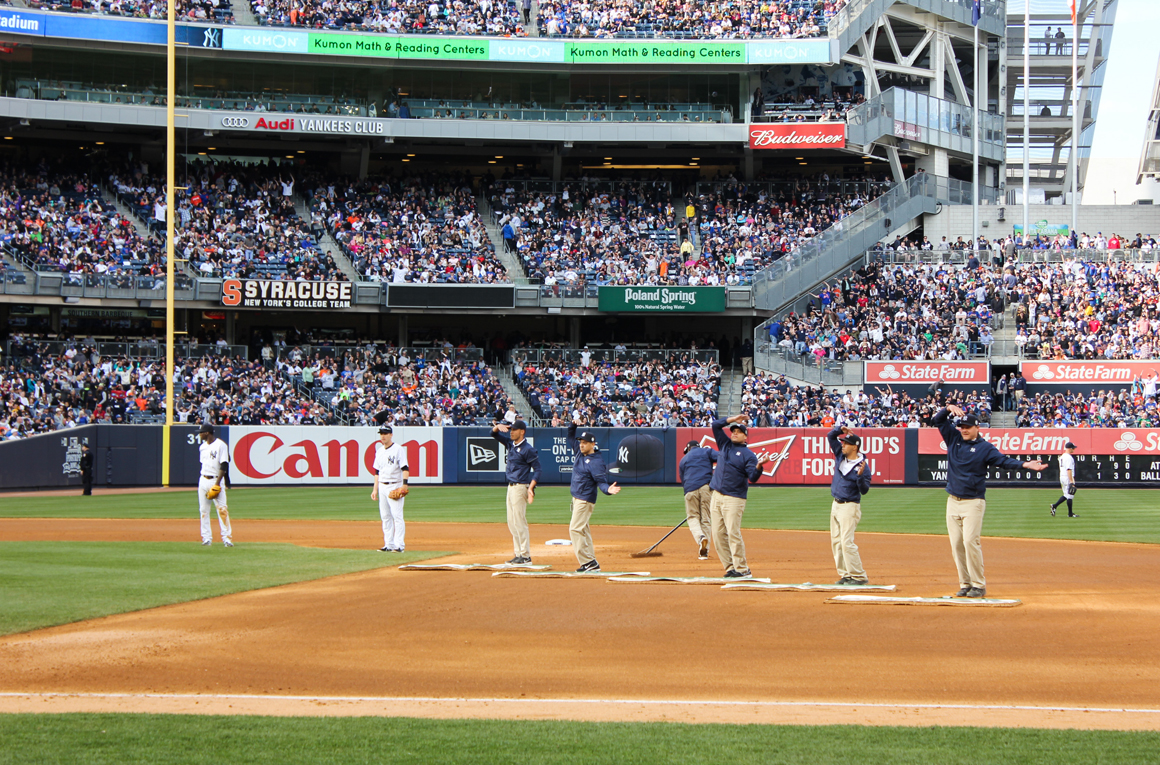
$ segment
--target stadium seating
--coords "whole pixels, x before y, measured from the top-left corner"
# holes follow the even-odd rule
[[[27,0],[27,6],[56,11],[86,12],[140,18],[167,19],[167,4],[156,0]],[[233,24],[235,19],[229,0],[174,0],[177,21],[210,22]]]
[[[1160,428],[1160,412],[1157,407],[1156,384],[1153,380],[1148,388],[1138,383],[1121,391],[1101,390],[1089,394],[1068,392],[1054,394],[1046,393],[1024,396],[1017,407],[1016,426],[1034,428],[1068,428],[1091,427],[1126,428]]]
[[[543,36],[558,37],[630,39],[664,37],[675,39],[733,39],[767,37],[790,38],[818,37],[825,35],[827,20],[845,4],[845,0],[765,0],[709,0],[705,3],[686,0],[657,0],[647,3],[637,3],[624,0],[545,0],[539,4],[538,26]]]
[[[333,3],[314,0],[295,2],[288,0],[251,0],[251,8],[261,24],[319,29],[352,29],[399,34],[436,34],[503,37],[524,36],[522,17],[514,0],[469,0],[453,3],[425,2],[421,0],[393,0],[390,4],[356,0]]]

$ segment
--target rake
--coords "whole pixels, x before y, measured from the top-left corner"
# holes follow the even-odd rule
[[[656,543],[647,549],[630,554],[632,558],[657,557],[663,556],[663,553],[654,550],[670,536],[687,522],[687,517],[675,526]]]

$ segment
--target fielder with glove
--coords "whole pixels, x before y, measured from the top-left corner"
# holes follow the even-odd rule
[[[409,470],[406,452],[400,445],[393,442],[393,427],[384,423],[379,429],[380,445],[376,450],[373,466],[376,476],[370,499],[379,502],[384,542],[381,552],[405,552],[404,500],[409,492]]]
[[[227,547],[233,547],[231,525],[225,492],[222,485],[229,462],[228,446],[220,439],[215,437],[213,425],[203,424],[199,429],[199,457],[201,465],[198,491],[202,546],[212,545],[211,507],[216,508],[223,544]]]
[[[1062,495],[1058,500],[1050,505],[1050,513],[1053,518],[1058,507],[1066,502],[1068,510],[1068,518],[1078,518],[1073,508],[1073,501],[1076,493],[1075,476],[1075,467],[1076,461],[1074,456],[1076,445],[1070,441],[1065,444],[1065,452],[1059,456],[1060,470],[1060,479]]]

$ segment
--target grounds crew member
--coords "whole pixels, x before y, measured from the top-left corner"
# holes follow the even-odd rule
[[[376,474],[370,498],[378,502],[384,540],[384,545],[379,552],[405,553],[405,534],[404,503],[409,491],[409,469],[407,453],[401,444],[393,442],[393,429],[391,425],[384,423],[379,427],[380,448],[376,448],[372,469]]]
[[[725,571],[724,577],[735,578],[752,576],[746,560],[744,544],[741,534],[741,523],[747,500],[748,484],[760,480],[763,466],[769,462],[768,458],[759,462],[757,457],[746,445],[747,437],[746,415],[736,415],[731,417],[713,420],[712,431],[718,447],[719,455],[711,483],[711,517],[714,545]]]
[[[1047,465],[1038,461],[1022,462],[1004,455],[992,444],[979,437],[978,419],[955,405],[948,405],[936,413],[931,421],[939,430],[946,445],[948,458],[947,487],[947,524],[950,543],[960,582],[958,597],[982,598],[987,594],[981,545],[981,531],[985,508],[986,472],[989,467],[1043,471]],[[950,419],[951,415],[957,418],[953,423]]]
[[[1056,514],[1056,509],[1066,502],[1068,510],[1068,518],[1074,518],[1078,517],[1073,508],[1073,500],[1076,492],[1075,477],[1075,467],[1076,461],[1074,456],[1076,445],[1070,441],[1065,444],[1065,452],[1059,456],[1059,473],[1062,495],[1058,500],[1050,505],[1050,513],[1053,518]]]
[[[577,419],[569,426],[568,435],[569,442],[576,454],[572,472],[570,489],[572,514],[569,529],[570,540],[580,566],[576,571],[581,573],[601,570],[594,554],[594,547],[589,524],[597,497],[597,489],[609,495],[617,495],[621,489],[616,483],[609,484],[607,468],[595,442],[595,436],[587,430],[577,434],[577,428],[580,423]]]
[[[838,426],[831,430],[827,436],[828,442],[835,458],[834,473],[831,488],[832,501],[830,521],[832,550],[839,578],[837,584],[841,585],[869,583],[853,536],[861,517],[860,498],[870,490],[871,475],[867,470],[868,465],[865,457],[860,451],[861,438],[847,428]]]
[[[699,560],[708,560],[709,541],[712,530],[710,508],[711,494],[710,483],[714,466],[720,453],[708,447],[702,448],[697,441],[689,441],[684,450],[684,456],[678,465],[683,488],[688,525],[695,542],[699,547]]]
[[[537,450],[525,439],[527,426],[525,422],[517,419],[510,426],[502,422],[492,427],[492,436],[507,448],[506,472],[507,486],[506,504],[508,528],[512,535],[515,556],[507,563],[518,565],[531,563],[530,544],[530,534],[526,516],[527,505],[533,503],[535,489],[542,472]]]
[[[80,466],[83,488],[83,496],[92,496],[94,461],[94,457],[90,445],[86,443],[82,445],[82,454],[80,460]]]
[[[228,447],[221,439],[215,438],[214,427],[209,424],[202,424],[199,429],[199,457],[201,465],[198,491],[202,546],[209,546],[212,542],[212,530],[210,516],[211,505],[216,508],[222,540],[225,547],[233,547],[231,523],[228,510],[226,494],[221,484],[227,472],[229,461]]]

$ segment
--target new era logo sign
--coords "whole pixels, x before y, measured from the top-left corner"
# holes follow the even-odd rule
[[[506,468],[501,459],[501,446],[495,439],[484,437],[470,437],[466,439],[467,472],[493,472],[502,471]]]

